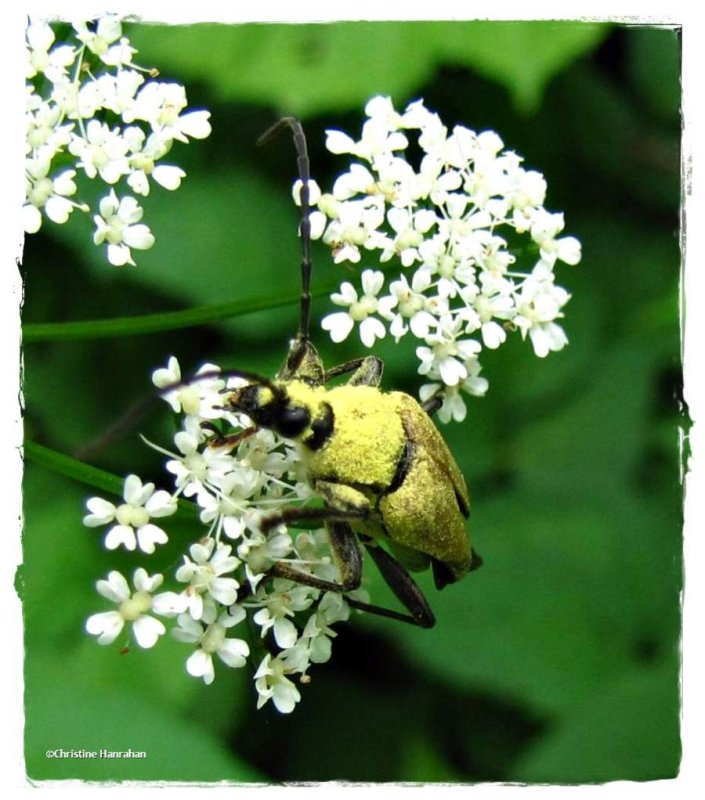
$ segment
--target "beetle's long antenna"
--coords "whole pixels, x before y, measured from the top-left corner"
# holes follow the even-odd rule
[[[235,368],[217,369],[196,373],[184,379],[158,389],[158,394],[162,395],[172,390],[185,386],[193,385],[197,383],[201,380],[235,377],[243,378],[251,383],[263,386],[267,388],[275,394],[281,394],[281,388],[265,377],[257,373],[252,372]]]
[[[292,131],[297,157],[297,165],[298,175],[301,182],[300,199],[301,214],[300,231],[302,246],[301,276],[302,286],[300,301],[300,312],[299,339],[303,341],[309,341],[310,313],[311,298],[310,291],[310,283],[312,266],[311,249],[310,200],[309,182],[310,178],[310,166],[305,135],[300,121],[294,117],[288,116],[280,119],[259,137],[256,144],[261,145],[269,141],[286,127]]]
[[[73,454],[75,458],[87,460],[123,436],[134,427],[137,422],[142,418],[159,399],[174,390],[197,383],[202,380],[217,379],[224,379],[230,377],[239,377],[251,383],[260,385],[270,389],[274,395],[281,395],[281,389],[265,377],[252,372],[236,369],[225,369],[223,370],[211,370],[195,374],[162,387],[143,397],[131,406],[126,412],[98,437],[75,450]]]

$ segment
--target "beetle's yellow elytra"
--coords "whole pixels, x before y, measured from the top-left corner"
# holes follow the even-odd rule
[[[408,565],[412,568],[411,552],[422,553],[446,564],[457,580],[469,571],[472,557],[470,544],[464,521],[469,505],[467,488],[463,477],[437,428],[416,401],[408,395],[398,392],[384,393],[376,387],[345,385],[329,389],[294,380],[285,385],[290,401],[307,408],[313,421],[320,416],[322,403],[327,403],[332,408],[334,417],[334,434],[322,448],[312,451],[303,444],[308,431],[299,439],[299,448],[312,485],[319,481],[338,483],[338,501],[343,501],[342,493],[346,487],[355,487],[355,496],[365,495],[369,501],[370,517],[353,525],[357,530],[376,536],[384,536],[390,530],[394,543],[409,550]],[[392,487],[405,457],[404,474],[398,486]],[[349,506],[357,504],[351,496]]]

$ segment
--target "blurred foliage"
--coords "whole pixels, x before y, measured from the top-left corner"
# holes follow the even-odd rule
[[[547,82],[565,66],[605,37],[603,25],[547,22],[502,23],[477,21],[471,26],[454,22],[364,22],[291,25],[247,24],[234,28],[210,23],[179,28],[166,37],[157,30],[143,30],[136,43],[147,48],[161,69],[177,69],[186,79],[211,81],[217,101],[259,102],[264,98],[284,113],[305,116],[358,109],[375,92],[408,98],[431,79],[440,66],[465,66],[503,86],[520,109],[535,109]],[[205,52],[202,42],[210,42]]]
[[[332,661],[315,669],[297,712],[285,718],[269,707],[256,711],[251,675],[221,668],[208,688],[185,675],[182,645],[167,640],[148,652],[99,647],[82,632],[85,617],[102,606],[93,584],[111,568],[131,570],[145,559],[103,551],[97,532],[82,527],[83,503],[94,490],[29,460],[25,470],[24,562],[16,580],[26,611],[26,769],[34,779],[297,781],[312,780],[572,783],[672,778],[679,765],[679,661],[682,495],[678,434],[689,424],[680,397],[679,263],[679,40],[671,29],[600,24],[455,22],[163,27],[135,27],[130,34],[143,62],[186,84],[191,105],[211,108],[214,135],[177,153],[189,176],[176,194],[154,192],[144,205],[158,244],[138,257],[138,269],[111,269],[91,244],[89,219],[28,238],[24,253],[25,324],[146,314],[297,291],[299,254],[290,188],[296,164],[288,141],[256,149],[254,140],[283,111],[305,119],[314,175],[325,185],[337,165],[323,147],[325,127],[358,131],[363,103],[371,94],[390,93],[398,106],[420,96],[448,122],[493,129],[549,180],[548,208],[565,210],[568,231],[583,240],[584,262],[559,270],[559,280],[573,295],[565,318],[571,346],[541,362],[520,339],[485,357],[488,397],[472,401],[467,422],[444,429],[472,489],[472,538],[485,561],[483,569],[439,594],[420,576],[437,616],[437,627],[427,632],[360,614],[339,629]],[[297,321],[293,304],[190,330],[93,340],[28,343],[23,351],[27,438],[121,476],[130,470],[163,485],[159,458],[137,436],[168,442],[169,423],[155,410],[101,438],[148,390],[151,370],[176,353],[187,370],[205,361],[273,373]],[[410,349],[383,341],[377,351],[387,362],[385,385],[413,391],[418,384]],[[44,751],[59,748],[147,750],[147,761],[48,760]],[[194,527],[186,515],[175,521],[169,545],[150,567],[170,572]],[[317,248],[314,281],[318,290],[348,276]],[[317,338],[328,364],[360,354],[355,340],[333,348],[321,333]],[[377,603],[385,603],[387,589],[371,567],[364,578]],[[318,317],[329,307],[324,298],[313,305]]]

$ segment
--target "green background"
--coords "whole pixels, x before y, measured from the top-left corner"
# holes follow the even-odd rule
[[[168,445],[171,421],[157,411],[112,427],[149,392],[151,371],[175,353],[187,370],[207,361],[273,374],[296,324],[299,251],[290,187],[296,171],[292,145],[284,138],[258,149],[256,137],[282,114],[296,114],[305,122],[314,176],[325,186],[341,164],[323,148],[325,128],[338,127],[356,135],[368,97],[389,93],[399,108],[419,96],[448,123],[495,131],[549,181],[547,208],[566,211],[567,232],[581,238],[584,256],[578,267],[558,266],[558,282],[573,294],[564,319],[571,346],[540,361],[519,337],[483,358],[488,396],[471,400],[467,421],[443,429],[472,489],[472,538],[486,566],[439,594],[421,577],[439,622],[430,632],[359,614],[339,628],[331,663],[314,668],[297,711],[285,717],[269,706],[258,712],[251,673],[220,668],[211,688],[185,675],[183,645],[165,639],[153,650],[102,648],[82,631],[86,616],[105,607],[93,584],[111,568],[169,570],[195,531],[191,518],[173,521],[170,546],[154,559],[104,552],[99,533],[81,526],[85,499],[97,490],[67,476],[61,464],[28,448],[24,488],[24,561],[16,581],[25,606],[26,770],[33,779],[228,781],[367,781],[576,783],[673,778],[679,766],[679,661],[682,501],[678,436],[689,424],[681,398],[679,279],[680,46],[677,30],[607,24],[458,22],[146,27],[129,30],[140,63],[186,85],[191,106],[212,110],[212,137],[173,152],[189,175],[177,193],[154,190],[143,205],[158,242],[150,252],[136,253],[138,269],[112,269],[91,242],[91,220],[78,219],[27,238],[24,256],[24,378],[26,439],[120,476],[132,471],[165,486],[159,456],[141,444],[139,432]],[[70,329],[39,325],[175,311],[229,301],[241,309],[274,307],[187,329],[78,338]],[[412,347],[382,342],[375,351],[387,361],[385,385],[414,392],[419,384]],[[350,276],[321,248],[315,248],[316,319],[331,309],[324,292]],[[146,750],[145,761],[49,760],[44,751],[55,748]],[[321,331],[316,337],[328,365],[361,354],[355,338],[333,349]],[[364,580],[377,602],[386,594],[370,564]]]

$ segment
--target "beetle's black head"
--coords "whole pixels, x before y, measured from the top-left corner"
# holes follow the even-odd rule
[[[301,435],[311,422],[310,411],[304,406],[293,402],[284,388],[272,383],[264,384],[249,384],[233,392],[229,398],[229,404],[232,409],[246,414],[257,426],[273,430],[286,438],[295,438]]]

